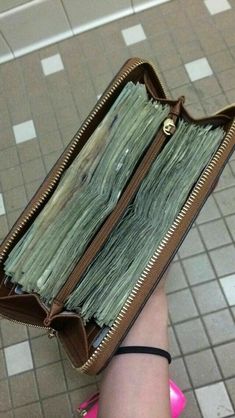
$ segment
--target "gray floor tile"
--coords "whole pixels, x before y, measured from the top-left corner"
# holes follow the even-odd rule
[[[210,255],[214,266],[217,273],[219,277],[231,274],[235,272],[235,261],[234,252],[235,248],[234,245],[229,245],[224,247],[210,251]]]
[[[187,283],[185,278],[184,273],[180,264],[181,263],[177,261],[173,263],[172,263],[169,270],[168,275],[167,273],[166,290],[168,293],[173,292],[184,288],[187,287]]]
[[[182,418],[190,418],[188,417],[197,418],[202,418],[201,413],[197,403],[197,401],[193,391],[187,391],[185,395],[187,400],[186,407],[182,414],[181,415]]]
[[[195,305],[189,289],[185,289],[174,293],[175,294],[170,294],[168,295],[169,307],[170,316],[173,323],[176,323],[187,319],[192,318],[198,315],[197,309]]]
[[[4,198],[6,210],[9,213],[16,210],[17,209],[24,209],[27,203],[27,197],[25,187],[22,185],[7,191],[4,194],[5,200]]]
[[[193,287],[192,291],[195,297],[199,311],[203,314],[218,310],[224,308],[228,305],[227,304],[220,287],[217,281],[214,280],[214,281]]]
[[[1,150],[0,159],[0,164],[1,170],[4,170],[18,165],[19,164],[19,160],[17,152],[17,148],[18,147],[14,146],[12,147],[11,147]]]
[[[226,297],[227,301],[230,306],[235,305],[235,274],[232,275],[228,276],[227,276],[220,279],[220,282]]]
[[[227,217],[226,216],[225,221],[229,229],[231,234],[232,234],[234,241],[235,239],[235,215],[232,215]]]
[[[13,413],[13,411],[7,411],[6,413],[6,411],[2,413],[0,411],[0,418],[14,418]]]
[[[16,166],[5,170],[1,170],[0,173],[0,181],[2,186],[2,190],[8,190],[15,187],[22,185],[24,183],[22,173],[20,166]]]
[[[19,156],[21,163],[26,163],[24,162],[29,161],[41,156],[41,152],[38,139],[33,139],[31,140],[17,145],[17,149],[19,154]]]
[[[208,349],[194,354],[186,355],[185,359],[194,387],[202,386],[212,382],[217,381],[221,378],[221,376],[214,357],[212,350]]]
[[[226,227],[226,226],[225,222],[221,219],[220,220],[216,220],[206,224],[200,226],[199,228],[205,243],[206,248],[209,250],[228,244],[232,242],[231,238]]]
[[[61,153],[63,148],[63,144],[60,132],[59,130],[53,130],[51,131],[41,135],[39,139],[40,148],[43,155],[47,155],[48,154],[56,151],[61,150],[60,153],[57,158],[58,159]]]
[[[91,376],[79,373],[73,368],[68,360],[63,360],[64,368],[67,384],[69,390],[73,390],[79,388],[92,384],[96,384],[96,378],[95,376]]]
[[[169,346],[169,349],[172,357],[175,357],[180,355],[181,354],[180,351],[179,346],[176,339],[174,331],[172,328],[173,327],[168,327]]]
[[[235,409],[235,378],[230,378],[232,379],[225,380],[225,384],[229,394],[234,407]]]
[[[45,177],[46,174],[43,162],[41,158],[39,158],[24,163],[24,165],[22,165],[22,170],[25,183],[29,183],[43,177]]]
[[[179,324],[175,325],[175,330],[179,340],[182,351],[185,354],[196,351],[204,349],[209,347],[209,342],[202,324],[201,320],[198,318]]]
[[[80,403],[87,399],[98,391],[98,386],[93,384],[82,388],[78,390],[71,391],[69,394],[71,403],[72,409],[74,412],[76,410]]]
[[[6,379],[2,380],[0,380],[0,412],[4,412],[6,411],[12,407],[11,402],[9,389],[8,380]]]
[[[182,358],[177,358],[172,361],[170,369],[170,378],[175,382],[177,382],[177,384],[181,389],[182,390],[190,389],[192,387],[191,386],[187,372],[183,362]]]
[[[231,315],[228,309],[226,309],[221,311],[210,314],[204,316],[204,321],[206,325],[207,331],[210,337],[213,344],[221,343],[223,342],[230,341],[235,338],[235,333],[234,320]]]
[[[228,189],[220,191],[214,195],[217,202],[224,216],[225,215],[226,216],[235,213],[235,188],[233,187]]]
[[[28,403],[30,403],[38,400],[39,398],[38,392],[36,384],[35,374],[32,370],[28,372],[22,373],[21,374],[10,377],[9,381],[13,404],[14,407],[19,407]]]
[[[200,253],[204,251],[204,247],[198,232],[197,229],[193,228],[189,232],[179,250],[179,256],[183,258],[188,257],[195,254]]]
[[[37,403],[32,403],[26,406],[14,409],[15,417],[20,418],[43,418],[41,406],[39,402],[35,402]]]
[[[227,378],[235,375],[235,342],[231,342],[231,343],[224,344],[217,347],[215,347],[215,353],[219,362],[221,369],[222,369],[223,377]]]
[[[201,210],[196,221],[196,223],[200,224],[211,220],[220,218],[220,213],[217,206],[213,196],[211,195],[207,200],[205,204]]]
[[[39,387],[39,391],[41,398],[46,398],[46,397],[55,395],[65,391],[66,389],[65,379],[62,367],[61,362],[56,363],[52,364],[36,369],[36,375]]]
[[[229,164],[228,163],[225,167],[221,176],[215,190],[216,192],[220,190],[224,189],[228,187],[233,186],[235,185],[235,176]],[[220,108],[226,106],[225,102]]]
[[[43,159],[45,163],[47,173],[49,172],[58,159],[61,155],[64,149],[64,147],[61,147],[61,148],[55,151],[49,153],[49,154],[44,156]]]
[[[0,379],[2,379],[6,377],[7,377],[6,368],[4,353],[2,349],[0,349]]]
[[[27,334],[27,330],[26,326],[19,324],[17,324],[5,319],[2,319],[1,323],[0,324],[2,333],[2,337],[4,346],[8,346],[19,342],[27,340],[28,336]]]
[[[67,394],[62,394],[57,396],[46,399],[42,402],[44,413],[45,418],[69,418],[74,415],[72,415],[71,407],[69,398]]]
[[[185,259],[182,261],[186,272],[189,283],[192,285],[208,281],[215,278],[215,274],[212,267],[211,263],[207,254],[203,252],[203,254],[196,255],[191,258]]]
[[[234,319],[235,321],[235,307],[231,309]]]
[[[55,361],[60,360],[60,355],[57,340],[56,338],[50,339],[49,339],[47,335],[44,335],[37,338],[32,339],[31,344],[32,353],[34,360],[36,368],[37,367],[43,366],[43,365],[55,362]]]

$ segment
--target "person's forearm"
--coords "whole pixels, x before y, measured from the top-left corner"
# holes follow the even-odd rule
[[[157,355],[132,353],[114,356],[105,370],[101,384],[101,388],[98,418],[163,418],[170,418],[169,387],[169,367],[166,359]],[[153,294],[148,301],[120,346],[141,345],[156,347],[168,350],[167,319],[167,303],[164,291],[160,290],[157,294]]]

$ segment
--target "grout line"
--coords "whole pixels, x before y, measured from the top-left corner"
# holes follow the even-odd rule
[[[59,352],[61,359],[61,364],[64,376],[65,383],[66,389],[66,394],[69,395],[69,389],[67,376],[65,371],[65,367],[64,360],[62,357],[62,353],[61,348],[62,348],[59,342],[60,341],[57,341],[59,350]],[[70,396],[68,396],[69,401],[70,411],[72,415],[70,416],[72,416],[74,412],[73,407]]]
[[[233,318],[233,315],[231,306],[229,303],[223,288],[220,280],[219,279],[218,275],[215,269],[217,283],[218,283],[220,290],[224,298],[228,309],[232,318]],[[213,262],[210,251],[208,251],[208,257],[210,261],[213,268],[215,268]],[[201,239],[204,244],[204,239],[199,228],[198,227],[198,232]],[[225,245],[225,247],[233,245],[234,247],[234,242],[232,239],[232,243]],[[229,276],[230,275],[234,273],[229,273],[231,274],[226,274],[225,277]],[[230,235],[230,230],[229,233]],[[220,208],[219,209],[220,211]],[[227,225],[226,226],[227,228]]]
[[[30,347],[31,357],[32,357],[33,369],[36,386],[38,395],[38,402],[40,402],[41,412],[42,412],[42,416],[46,418],[44,412],[42,405],[42,399],[40,394],[39,385],[37,378],[36,371],[36,367],[33,353],[31,341],[29,335],[29,331],[27,326],[28,342]]]

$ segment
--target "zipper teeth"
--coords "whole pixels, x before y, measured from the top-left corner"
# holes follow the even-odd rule
[[[97,113],[99,111],[121,83],[130,73],[135,68],[144,63],[148,63],[152,68],[156,72],[157,72],[154,64],[145,60],[137,58],[133,64],[123,71],[113,84],[109,90],[95,107],[95,108],[85,121],[82,126],[78,133],[74,137],[73,142],[70,147],[64,158],[53,179],[50,184],[30,210],[25,216],[17,227],[12,233],[5,244],[0,254],[0,263],[4,257],[13,241],[17,236],[20,232],[23,227],[33,215],[38,208],[40,207],[47,197],[58,181],[66,166],[68,162],[82,135],[86,130],[88,126]],[[159,80],[161,87],[164,93],[163,82]]]
[[[27,326],[33,327],[36,328],[46,329],[48,330],[52,328],[48,327],[36,325],[31,324],[22,322],[17,320],[12,319],[5,315],[1,314],[0,315],[1,317],[5,318],[11,322],[24,325]]]
[[[224,139],[223,143],[220,146],[212,159],[203,172],[201,176],[186,202],[172,224],[150,259],[136,283],[122,308],[107,334],[106,335],[89,359],[79,368],[76,370],[86,373],[100,354],[105,348],[128,311],[128,309],[131,305],[141,286],[150,272],[160,255],[180,224],[197,197],[201,189],[212,171],[227,148],[232,137],[235,133],[235,120],[234,118],[232,125]]]

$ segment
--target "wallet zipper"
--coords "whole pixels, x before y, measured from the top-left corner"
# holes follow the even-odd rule
[[[19,324],[36,328],[43,329],[47,330],[48,332],[48,337],[51,338],[55,336],[57,331],[50,327],[42,326],[26,323],[16,320],[13,319],[8,317],[8,316],[1,314],[0,313],[0,317],[2,317],[10,321],[11,322]]]

